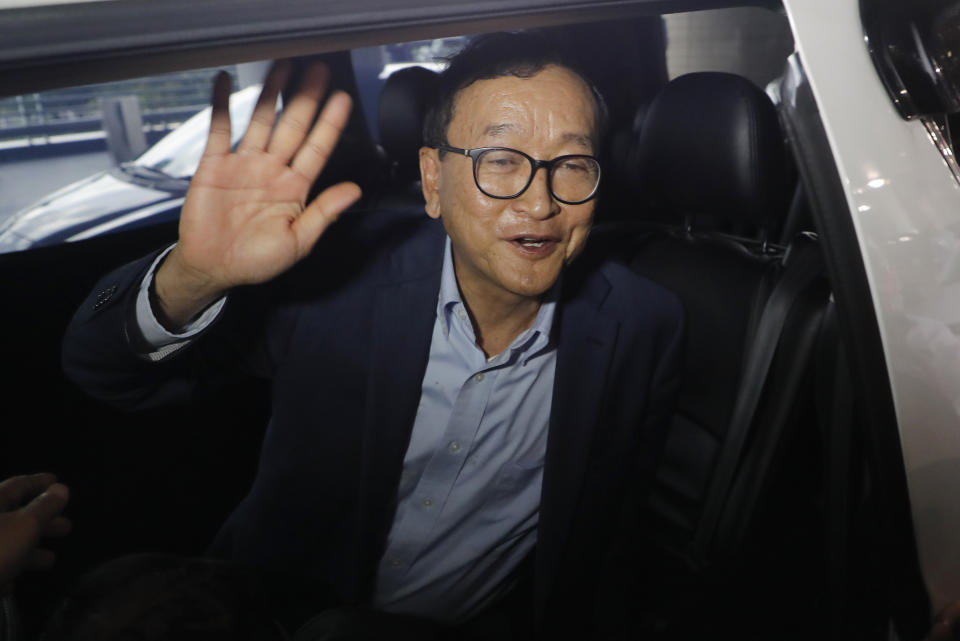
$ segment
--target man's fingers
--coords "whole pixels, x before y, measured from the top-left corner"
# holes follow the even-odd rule
[[[0,511],[9,511],[18,508],[29,500],[37,496],[56,482],[56,476],[49,473],[40,473],[38,474],[14,476],[0,483]]]
[[[338,218],[340,214],[363,195],[358,185],[349,182],[334,185],[324,190],[305,210],[292,225],[297,237],[298,249],[298,258],[305,256],[311,249],[325,229]]]
[[[257,103],[253,111],[248,128],[238,148],[239,151],[261,151],[265,150],[272,131],[275,118],[277,97],[289,79],[291,66],[289,61],[282,60],[273,65],[265,80]]]
[[[303,143],[311,127],[321,99],[326,90],[330,74],[328,66],[321,64],[315,64],[307,68],[302,77],[298,91],[285,107],[268,145],[267,151],[281,162],[286,165]]]
[[[213,90],[211,120],[207,143],[203,156],[214,155],[220,155],[229,153],[231,145],[231,127],[229,111],[229,98],[232,81],[229,75],[224,71],[220,71],[216,77]]]
[[[35,519],[43,528],[63,511],[69,499],[69,490],[64,484],[54,483],[42,493],[21,509]]]
[[[339,90],[330,97],[316,122],[312,128],[308,137],[295,156],[291,165],[293,169],[308,179],[312,183],[322,170],[336,145],[348,121],[352,104],[351,96]]]

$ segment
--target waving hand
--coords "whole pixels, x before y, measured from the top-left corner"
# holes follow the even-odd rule
[[[351,104],[349,95],[335,91],[327,100],[314,124],[314,117],[328,86],[329,72],[324,64],[313,65],[305,71],[300,87],[274,126],[276,97],[289,78],[290,66],[280,62],[269,73],[247,131],[235,153],[230,150],[229,77],[221,72],[215,83],[210,131],[207,146],[182,207],[178,244],[166,259],[155,278],[155,305],[168,326],[179,327],[233,286],[265,282],[285,271],[308,253],[326,228],[361,195],[356,183],[341,183],[327,188],[310,203],[305,202],[311,186],[324,167],[348,120]]]

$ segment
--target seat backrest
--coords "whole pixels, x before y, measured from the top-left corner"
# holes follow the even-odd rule
[[[387,78],[379,98],[378,113],[381,144],[390,166],[390,177],[383,205],[407,205],[423,201],[419,190],[419,165],[418,152],[422,144],[422,130],[425,113],[431,101],[439,76],[434,72],[421,66],[412,66],[394,72]]]
[[[792,194],[787,153],[775,108],[765,93],[744,78],[729,73],[699,72],[676,78],[664,88],[647,110],[639,141],[638,178],[651,199],[670,211],[685,217],[691,225],[703,230],[711,223],[737,230],[770,225],[783,215]]]
[[[683,300],[688,318],[688,361],[680,403],[680,417],[718,447],[730,422],[742,372],[743,358],[763,306],[782,270],[783,248],[764,244],[763,230],[785,213],[790,196],[785,149],[775,110],[765,94],[745,79],[730,73],[694,73],[673,80],[647,108],[636,154],[635,175],[649,201],[660,210],[659,220],[673,220],[670,224],[648,225],[648,211],[636,212],[637,222],[618,223],[600,232],[618,235],[621,254],[637,272],[673,290]]]
[[[598,224],[636,220],[636,212],[622,205],[627,202],[637,207],[645,207],[645,196],[637,180],[639,141],[649,106],[648,102],[637,107],[631,120],[610,131],[601,150],[602,180],[598,194],[595,218]],[[656,220],[655,212],[645,209],[645,220]]]
[[[710,72],[685,75],[669,83],[647,108],[636,152],[638,179],[659,220],[672,219],[673,224],[617,223],[597,232],[636,272],[676,292],[686,308],[688,333],[684,381],[654,486],[641,518],[659,582],[653,589],[665,604],[683,604],[682,618],[696,600],[716,601],[717,594],[704,594],[723,584],[718,574],[735,568],[784,464],[785,448],[795,433],[810,373],[808,365],[830,292],[819,268],[819,248],[809,234],[787,248],[769,243],[765,234],[785,217],[793,192],[790,165],[776,111],[766,94],[741,76]],[[776,348],[769,369],[755,371],[760,336],[771,331],[770,300],[783,301],[785,283],[793,282],[802,262],[809,273],[811,257],[814,270],[786,295],[787,315],[774,329]],[[755,385],[763,392],[752,410],[743,410],[743,399]],[[719,508],[718,518],[710,519],[711,508]]]

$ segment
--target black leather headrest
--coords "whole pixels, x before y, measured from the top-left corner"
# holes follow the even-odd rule
[[[419,173],[418,151],[422,144],[422,128],[425,112],[431,102],[438,78],[438,74],[424,67],[412,66],[394,72],[387,79],[379,97],[379,121],[381,145],[386,152],[389,159],[396,164],[398,178],[415,180]]]
[[[638,160],[639,177],[656,202],[681,215],[716,216],[728,220],[761,224],[783,215],[789,196],[787,154],[775,107],[765,93],[743,77],[721,72],[699,72],[678,77],[664,88],[649,107],[640,133]]]

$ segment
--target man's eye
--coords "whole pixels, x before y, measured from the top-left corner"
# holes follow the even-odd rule
[[[560,168],[564,171],[580,173],[589,171],[586,162],[579,160],[568,160],[561,163]]]
[[[497,155],[489,154],[482,159],[483,166],[488,169],[501,171],[514,169],[520,165],[521,160],[516,156],[508,154],[504,155]]]

